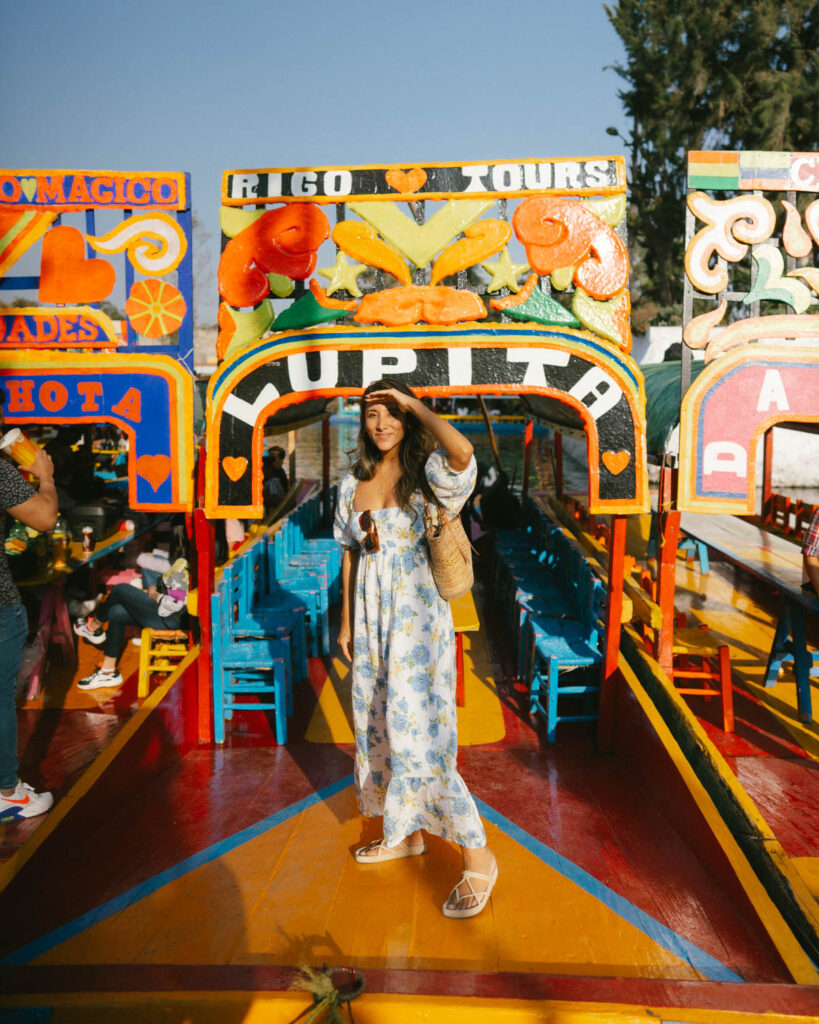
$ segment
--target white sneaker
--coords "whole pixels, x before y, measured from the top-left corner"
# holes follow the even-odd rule
[[[19,819],[33,817],[45,813],[53,804],[53,797],[50,792],[36,793],[32,787],[18,780],[17,785],[13,793],[6,795],[0,794],[0,822],[5,823]]]
[[[113,687],[119,686],[123,682],[123,678],[117,670],[109,671],[105,671],[98,669],[91,675],[78,681],[78,687],[82,690],[91,690],[100,688]]]
[[[94,632],[88,626],[86,617],[79,617],[73,625],[73,632],[95,646],[100,646],[105,642],[106,636],[105,630],[100,627]]]

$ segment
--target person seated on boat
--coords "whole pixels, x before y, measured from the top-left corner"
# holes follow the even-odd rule
[[[38,792],[18,778],[16,695],[18,674],[22,661],[28,626],[26,611],[13,581],[6,556],[5,539],[11,517],[41,532],[49,531],[55,526],[59,510],[51,457],[39,448],[30,472],[39,480],[39,490],[35,491],[11,462],[0,457],[0,823],[44,814],[52,805],[53,798],[50,792]],[[3,426],[2,413],[0,409],[0,431]]]
[[[488,531],[499,529],[516,529],[520,523],[522,514],[520,500],[514,492],[508,474],[504,471],[490,466],[481,482],[479,506],[483,528]]]
[[[451,425],[426,406],[401,382],[389,379],[373,382],[364,392],[358,442],[358,460],[341,483],[333,534],[344,550],[342,565],[342,615],[338,641],[344,658],[352,662],[352,704],[356,746],[354,778],[359,805],[365,817],[382,817],[383,837],[355,851],[355,861],[366,866],[425,853],[424,831],[459,844],[465,870],[442,908],[446,917],[463,918],[477,915],[487,904],[499,871],[475,803],[457,769],[457,739],[455,641],[451,609],[439,593],[432,577],[424,524],[425,502],[443,508],[450,517],[457,514],[474,486],[476,466],[471,443]]]
[[[105,493],[105,483],[95,475],[95,456],[92,448],[93,428],[86,426],[62,426],[57,428],[55,436],[45,444],[45,450],[51,456],[54,466],[54,477],[60,508],[66,510],[79,503],[84,503]]]
[[[482,555],[482,540],[489,535],[484,525],[481,507],[482,499],[490,466],[477,459],[477,468],[476,481],[473,489],[462,509],[460,514],[463,527],[466,534],[476,551]]]
[[[269,511],[281,502],[287,492],[289,484],[287,474],[283,467],[286,451],[280,446],[274,444],[265,454],[263,461],[263,500],[265,511]]]
[[[803,589],[808,590],[812,588],[815,594],[819,595],[819,507],[817,509],[806,532],[802,546],[803,564]]]
[[[89,617],[79,617],[74,624],[74,632],[88,643],[102,648],[103,658],[101,664],[91,675],[80,680],[77,685],[82,691],[119,686],[124,680],[117,666],[125,644],[125,634],[128,627],[174,630],[182,628],[186,618],[186,605],[189,586],[188,564],[183,554],[187,547],[184,523],[174,525],[168,561],[157,562],[157,555],[140,556],[138,563],[141,570],[142,588],[126,583],[116,583],[107,596]]]

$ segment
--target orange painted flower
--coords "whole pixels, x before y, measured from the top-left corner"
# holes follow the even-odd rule
[[[179,328],[185,316],[187,309],[183,296],[174,286],[154,278],[150,278],[143,281],[136,281],[132,286],[128,299],[125,304],[125,312],[134,330],[143,337],[158,338],[171,334]]]

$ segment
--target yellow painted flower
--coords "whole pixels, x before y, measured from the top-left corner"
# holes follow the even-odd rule
[[[171,334],[179,328],[185,316],[187,308],[183,296],[174,286],[154,278],[136,281],[133,285],[125,305],[125,312],[134,330],[143,337],[158,338]]]

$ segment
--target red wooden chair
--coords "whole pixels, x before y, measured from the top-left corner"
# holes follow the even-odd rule
[[[703,696],[707,699],[718,697],[721,701],[723,729],[726,733],[734,733],[733,699],[730,654],[728,645],[711,634],[705,624],[689,627],[684,613],[677,613],[677,620],[672,647],[672,681],[681,695]],[[642,571],[640,581],[642,588],[654,599],[655,583],[647,569]],[[653,648],[653,631],[644,626],[643,632],[649,648]],[[687,681],[702,680],[702,685],[689,685]]]

